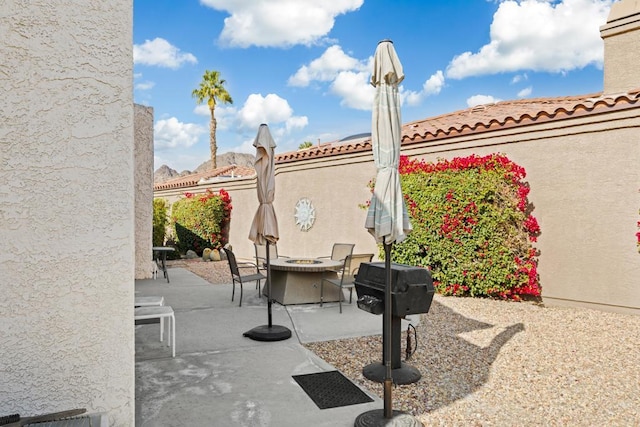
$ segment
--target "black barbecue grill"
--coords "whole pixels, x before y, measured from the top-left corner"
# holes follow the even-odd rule
[[[421,378],[420,372],[415,368],[401,361],[400,357],[401,351],[401,321],[406,315],[426,313],[429,311],[435,291],[431,275],[427,269],[395,263],[391,263],[391,293],[392,297],[391,328],[391,364],[393,381],[397,384],[408,384],[416,382]],[[385,280],[386,274],[384,262],[362,263],[354,280],[358,299],[357,304],[359,308],[373,314],[383,314],[385,305]],[[385,365],[381,362],[376,362],[363,368],[363,375],[372,381],[383,382],[385,375]],[[386,360],[385,350],[387,347],[383,344],[383,354],[382,361]],[[383,342],[388,341],[383,330]]]

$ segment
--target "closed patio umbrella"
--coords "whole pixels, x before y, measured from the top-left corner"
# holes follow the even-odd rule
[[[275,195],[274,157],[275,142],[272,137],[266,124],[261,124],[253,144],[256,148],[256,159],[254,164],[257,175],[257,191],[259,206],[253,220],[248,238],[258,245],[266,245],[266,258],[268,310],[268,324],[256,327],[242,334],[249,338],[260,341],[277,341],[291,338],[291,331],[286,327],[272,324],[271,274],[270,269],[270,262],[269,245],[276,243],[279,238],[278,225],[273,203]]]
[[[376,88],[372,112],[372,146],[374,161],[377,171],[374,189],[366,219],[365,226],[378,243],[383,243],[385,255],[385,308],[383,316],[384,342],[385,349],[384,411],[374,410],[361,414],[356,421],[356,425],[385,425],[386,420],[400,413],[392,411],[391,392],[392,388],[391,345],[391,319],[392,313],[391,280],[391,247],[394,242],[402,242],[411,229],[401,189],[398,170],[401,140],[401,112],[398,85],[404,78],[403,69],[392,42],[384,39],[378,45],[375,53],[371,83]]]

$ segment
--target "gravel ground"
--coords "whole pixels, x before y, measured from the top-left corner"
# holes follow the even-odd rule
[[[550,307],[529,303],[520,303],[480,299],[436,296],[428,314],[423,314],[417,327],[418,341],[417,351],[408,362],[421,371],[422,379],[415,384],[394,387],[392,393],[393,408],[411,413],[427,426],[640,426],[640,316],[618,314],[585,309]],[[362,367],[381,359],[372,359],[371,355],[381,354],[381,336],[307,344],[307,347],[355,382],[382,397],[382,384],[373,383],[362,376]],[[202,262],[196,261],[173,261],[173,265],[187,268],[212,283],[230,283],[227,263]]]

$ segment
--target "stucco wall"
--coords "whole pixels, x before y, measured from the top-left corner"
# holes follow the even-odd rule
[[[104,412],[112,426],[125,426],[134,424],[134,335],[133,321],[134,215],[132,61],[132,1],[126,0],[97,1],[93,0],[23,1],[7,0],[0,7],[0,89],[2,96],[0,107],[0,239],[4,244],[0,260],[0,384],[0,412],[27,415],[84,407],[91,413]]]
[[[529,197],[542,230],[536,246],[541,251],[539,269],[544,302],[554,304],[585,305],[607,310],[640,313],[640,288],[636,279],[640,276],[640,256],[636,248],[636,226],[638,219],[640,176],[637,166],[640,162],[640,108],[630,110],[525,126],[425,143],[403,146],[402,154],[431,161],[475,154],[503,153],[526,169],[531,189]],[[376,175],[371,152],[276,164],[276,192],[274,204],[280,227],[279,253],[287,255],[312,256],[328,255],[334,242],[356,243],[355,252],[378,254],[374,240],[364,228],[365,212],[357,206],[370,198],[367,182]],[[253,246],[246,236],[258,203],[253,180],[219,184],[232,195],[234,208],[231,225],[231,242],[238,256],[253,257]],[[298,230],[293,217],[296,203],[302,196],[310,199],[316,209],[316,222],[308,232]],[[157,192],[172,199],[182,192]],[[205,190],[190,187],[191,193]]]
[[[601,27],[601,36],[604,42],[604,60],[606,65],[604,69],[604,93],[619,93],[638,88],[640,80],[640,56],[636,54],[640,49],[640,38],[638,34],[640,27],[640,2],[633,0],[624,0],[612,3],[611,10],[606,24]]]
[[[153,108],[134,104],[135,178],[135,279],[146,279],[152,277],[151,263],[152,253],[152,232],[153,226],[152,222],[153,212],[153,166],[154,162],[153,133]]]

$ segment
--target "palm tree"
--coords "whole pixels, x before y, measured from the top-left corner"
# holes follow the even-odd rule
[[[232,104],[233,102],[232,98],[224,87],[226,81],[220,78],[220,72],[205,70],[202,81],[199,88],[192,91],[192,96],[196,99],[198,104],[202,104],[206,100],[211,113],[210,126],[210,140],[211,162],[211,168],[214,169],[217,167],[216,157],[217,153],[216,134],[217,123],[214,112],[215,108],[217,102]]]

